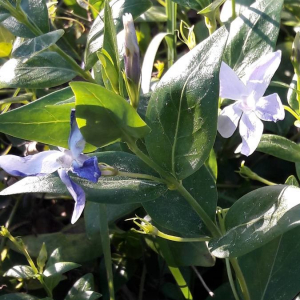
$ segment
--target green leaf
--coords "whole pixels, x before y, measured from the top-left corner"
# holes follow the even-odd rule
[[[35,275],[35,274],[31,267],[26,265],[17,265],[19,266],[15,266],[7,271],[3,276],[10,277],[12,277],[20,279],[29,279],[34,277]]]
[[[300,189],[293,186],[278,185],[265,187],[252,191],[235,202],[226,215],[225,223],[227,231],[225,235],[221,238],[212,240],[209,244],[212,254],[220,258],[241,256],[258,248],[299,225],[300,215]]]
[[[12,294],[9,294],[1,296],[0,295],[0,300],[39,300],[39,298],[33,297],[33,296],[21,293],[16,293]]]
[[[80,299],[85,300],[87,299],[92,300],[97,299],[102,296],[101,295],[95,292],[93,292],[94,286],[94,279],[92,274],[88,273],[82,277],[77,281],[75,283],[70,290],[65,298],[65,300],[71,300]]]
[[[84,211],[84,217],[86,232],[90,239],[100,235],[100,229],[99,222],[95,222],[95,220],[99,220],[100,216],[99,209],[99,203],[91,202],[89,200],[86,204]],[[111,224],[115,221],[127,215],[139,207],[141,205],[136,203],[132,204],[129,204],[118,205],[110,204],[106,205],[107,212],[106,210],[107,215],[108,223]]]
[[[61,248],[56,248],[51,254],[47,262],[46,267],[47,268],[55,264],[55,263],[62,262],[63,260],[61,250]],[[48,288],[52,291],[58,284],[62,279],[64,277],[60,274],[56,274],[49,277],[44,277],[45,284],[46,284]]]
[[[31,88],[38,89],[57,86],[69,81],[75,77],[76,73],[64,59],[58,54],[54,52],[42,52],[28,59],[22,59],[24,58],[17,59],[13,58],[7,61],[0,69],[0,88]]]
[[[239,258],[239,263],[247,284],[250,293],[251,299],[264,300],[280,300],[293,299],[300,289],[300,284],[298,277],[300,270],[300,254],[299,250],[300,242],[300,228],[296,228],[278,237],[262,247],[251,252],[246,255]]]
[[[214,0],[213,2],[206,7],[197,13],[200,14],[207,16],[210,16],[212,12],[214,14],[215,14],[217,10],[226,0]]]
[[[134,19],[151,7],[152,3],[148,0],[139,0],[138,2],[135,0],[114,0],[110,2],[113,19],[117,34],[123,29],[122,16],[126,13],[131,13]],[[86,69],[90,69],[95,63],[97,59],[96,52],[100,50],[103,46],[104,24],[104,12],[101,12],[95,20],[92,26],[88,35],[86,48],[85,53],[85,61]]]
[[[162,78],[151,96],[147,111],[147,122],[151,129],[151,133],[146,138],[146,144],[148,152],[154,161],[179,179],[183,179],[192,174],[200,168],[208,157],[214,143],[216,134],[218,103],[219,94],[218,90],[219,84],[219,69],[223,52],[227,37],[227,32],[224,26],[211,36],[177,61]]]
[[[55,44],[63,35],[64,34],[64,30],[60,29],[59,30],[53,31],[37,37],[32,39],[25,40],[22,44],[13,50],[12,55],[13,58],[31,57]]]
[[[79,184],[85,191],[87,200],[95,202],[113,204],[124,204],[144,202],[152,200],[158,197],[163,193],[166,192],[166,188],[163,184],[159,184],[148,180],[142,180],[122,177],[118,176],[106,177],[101,177],[98,182],[94,184],[87,180],[71,176],[73,180]],[[13,185],[1,191],[0,195],[6,195],[24,193],[52,193],[70,196],[70,195],[65,185],[64,185],[57,174],[51,174],[47,176],[27,177],[17,182]],[[135,156],[124,152],[101,152],[103,153],[92,154],[97,156],[99,162],[108,164],[122,171],[137,173],[144,173],[149,170],[151,172],[148,167]]]
[[[76,119],[79,127],[86,141],[98,147],[101,147],[120,140],[125,141],[132,138],[136,139],[144,137],[149,132],[149,128],[130,104],[125,99],[101,86],[94,84],[82,82],[72,82],[70,85],[75,95],[76,101]]]
[[[206,166],[208,170],[211,174],[215,182],[217,179],[218,174],[218,170],[217,159],[216,154],[213,148],[211,150],[208,158],[205,163],[205,167]]]
[[[257,1],[247,9],[244,10],[242,15],[235,19],[230,25],[230,31],[223,59],[228,65],[232,67],[241,79],[245,74],[247,67],[264,55],[274,50],[276,43],[280,25],[280,17],[283,1],[283,0],[274,1],[272,0],[260,0],[262,1]]]
[[[70,115],[71,109],[75,107],[75,100],[71,88],[65,88],[45,96],[29,104],[1,115],[0,116],[0,132],[19,138],[26,140],[32,140],[51,145],[68,148],[68,140],[70,132]],[[85,148],[86,151],[91,151],[96,149],[90,145]],[[65,101],[66,104],[59,104]]]
[[[289,176],[285,182],[285,184],[289,185],[293,185],[294,186],[299,187],[299,184],[295,176],[294,175],[290,175],[292,176]]]
[[[21,0],[21,6],[22,10],[26,13],[28,18],[30,22],[36,25],[42,32],[47,33],[49,30],[48,9],[45,0]],[[5,27],[10,31],[16,36],[24,37],[27,38],[31,38],[35,36],[26,26],[15,19],[14,17],[10,16],[3,21],[2,24]]]
[[[230,300],[236,300],[233,294],[229,283],[228,282],[220,286],[215,290],[213,291],[214,293],[213,299],[211,296],[209,296],[204,300],[213,300],[211,299],[218,300],[225,300],[223,299]]]
[[[179,268],[168,266],[170,271],[174,278],[183,295],[185,299],[192,300],[193,298],[190,290],[187,283],[182,274]]]
[[[39,256],[37,258],[37,265],[39,269],[39,272],[42,273],[47,260],[47,251],[45,243],[43,243],[43,244],[40,251]]]
[[[297,74],[294,74],[293,78],[292,79],[292,83],[291,81],[290,87],[288,91],[287,97],[288,103],[293,110],[298,114],[300,113],[300,105],[298,101],[297,100]]]
[[[0,58],[4,57],[8,57],[10,54],[13,46],[13,42],[15,38],[9,31],[2,26],[0,24]]]
[[[44,276],[49,277],[53,275],[62,274],[76,268],[80,267],[80,265],[72,262],[58,262],[45,269],[43,273]]]
[[[204,225],[199,217],[183,197],[176,191],[169,191],[153,201],[143,203],[143,206],[154,222],[165,228],[179,233],[185,237],[197,237],[201,235],[206,235],[208,232],[204,226]],[[184,186],[198,202],[212,220],[215,220],[215,215],[218,195],[215,183],[210,173],[205,166],[204,166],[195,173],[183,181]]]
[[[198,11],[204,8],[210,4],[212,2],[209,0],[171,0],[174,2],[178,4],[195,10]]]
[[[280,136],[267,134],[264,134],[261,139],[259,144],[256,150],[265,153],[279,158],[287,161],[296,162],[300,162],[300,146],[294,142]]]

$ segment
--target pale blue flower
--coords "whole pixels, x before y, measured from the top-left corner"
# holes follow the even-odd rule
[[[24,157],[20,157],[12,155],[0,156],[0,167],[13,176],[43,176],[57,171],[62,181],[66,186],[75,201],[75,205],[71,221],[72,225],[78,220],[84,208],[86,199],[84,191],[79,185],[72,181],[68,174],[69,170],[70,171],[80,177],[96,183],[101,175],[101,172],[98,166],[98,162],[96,157],[89,157],[83,154],[82,155],[85,145],[85,141],[77,125],[75,117],[75,111],[74,108],[71,112],[71,130],[68,143],[70,150],[59,148],[60,151],[56,150],[45,151],[37,154]]]
[[[281,61],[281,50],[268,54],[262,57],[250,66],[246,72],[246,76],[241,80],[235,73],[226,63],[222,62],[220,73],[220,97],[234,100],[236,102],[224,108],[220,114],[218,120],[218,132],[225,138],[231,137],[239,124],[239,132],[242,138],[241,153],[248,156],[254,152],[258,145],[263,132],[263,124],[261,120],[266,121],[272,121],[283,120],[285,115],[284,109],[280,99],[277,93],[272,94],[264,97],[263,96],[271,80]]]

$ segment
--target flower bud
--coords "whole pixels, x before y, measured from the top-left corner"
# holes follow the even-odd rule
[[[138,85],[140,80],[140,59],[139,48],[137,40],[137,38],[133,21],[132,15],[127,13],[127,14],[123,15],[123,22],[125,34],[125,52],[124,56],[125,64],[125,71],[127,78],[129,78],[134,84]]]
[[[118,170],[114,168],[113,167],[103,163],[99,163],[98,165],[101,172],[101,175],[104,176],[114,176],[118,175]]]

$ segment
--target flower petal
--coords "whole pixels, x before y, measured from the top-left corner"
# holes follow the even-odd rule
[[[55,171],[61,167],[60,159],[64,155],[59,151],[53,150],[51,151],[45,151],[34,155],[30,155],[25,157],[21,157],[13,155],[6,155],[0,157],[0,167],[10,174],[14,176],[40,176],[55,172]]]
[[[231,136],[237,128],[238,122],[242,114],[242,110],[239,107],[238,103],[234,103],[234,104],[228,106],[224,108],[218,118],[218,131],[221,135],[222,137],[227,138]]]
[[[68,190],[73,198],[75,202],[75,205],[71,221],[72,225],[73,224],[78,220],[82,213],[85,205],[86,200],[84,191],[83,190],[80,186],[72,181],[65,170],[64,169],[60,169],[59,168],[58,173],[62,181],[66,186]]]
[[[88,180],[92,182],[96,183],[101,175],[101,172],[98,166],[98,162],[96,157],[94,156],[95,157],[91,157],[84,161],[82,166],[79,166],[74,160],[73,165],[72,172],[79,176],[80,177]]]
[[[246,96],[247,94],[247,90],[245,85],[244,84],[238,77],[235,73],[226,63],[222,62],[220,70],[220,97],[235,100],[241,100],[242,96]]]
[[[254,112],[253,112],[249,114],[243,114],[241,120],[240,119],[239,131],[242,138],[242,142],[241,153],[247,156],[251,155],[254,152],[258,145],[260,141],[263,131],[263,124],[261,120],[256,116]]]
[[[264,97],[260,98],[256,104],[255,114],[261,119],[265,121],[271,121],[275,122],[279,120],[283,120],[285,116],[285,112],[283,106],[279,97],[277,93],[275,93]]]
[[[69,148],[71,151],[74,158],[75,159],[83,152],[85,145],[86,142],[85,142],[84,138],[81,133],[78,127],[75,116],[75,109],[72,109],[71,114],[71,130],[68,143],[69,144]]]
[[[263,96],[267,88],[281,61],[281,52],[280,50],[270,53],[262,57],[250,66],[248,70],[246,70],[246,77],[244,78],[247,88],[252,94],[253,98],[257,100]]]

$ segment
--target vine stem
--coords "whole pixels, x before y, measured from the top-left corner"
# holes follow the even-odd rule
[[[298,116],[294,110],[289,107],[290,106],[283,105],[284,109],[290,113],[298,120],[300,120],[300,116]]]
[[[175,32],[176,28],[177,10],[177,4],[174,2],[170,0],[166,0],[166,5],[167,25],[167,32],[171,34],[173,36],[169,37],[171,36],[166,37],[167,42],[168,46],[168,67],[170,68],[173,64],[175,60],[176,52],[176,36]]]
[[[106,204],[99,203],[100,226],[100,230],[102,246],[107,275],[108,285],[110,297],[110,300],[115,300],[114,288],[113,277],[112,264],[111,255],[110,244],[109,233],[108,222],[107,217]]]
[[[232,7],[232,22],[236,17],[236,1],[234,0],[231,1]]]
[[[118,176],[131,177],[129,178],[144,179],[149,180],[160,183],[165,184],[166,184],[166,182],[165,180],[151,175],[145,174],[136,173],[126,172],[118,171]]]

